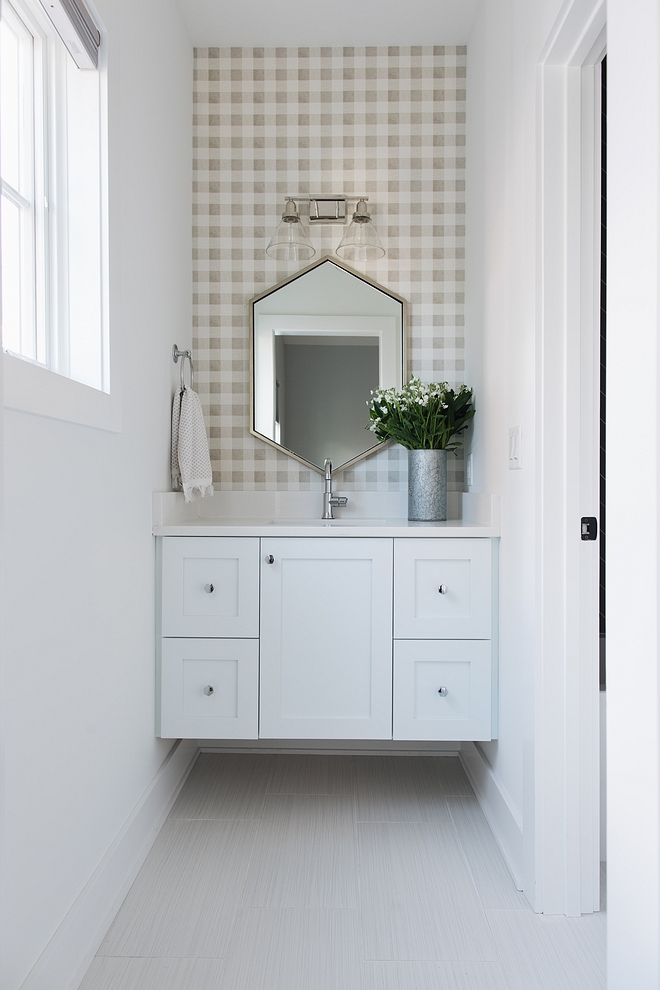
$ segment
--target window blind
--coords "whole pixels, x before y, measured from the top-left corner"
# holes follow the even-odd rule
[[[41,0],[41,3],[78,67],[82,69],[98,69],[101,36],[92,16],[82,0]]]

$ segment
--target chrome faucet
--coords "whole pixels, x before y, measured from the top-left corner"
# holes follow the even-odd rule
[[[321,518],[325,520],[334,519],[333,507],[344,507],[349,499],[344,496],[335,496],[332,492],[332,463],[330,459],[324,459],[325,482],[323,500],[323,514]]]

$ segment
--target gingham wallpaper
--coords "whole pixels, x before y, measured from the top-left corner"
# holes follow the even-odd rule
[[[264,250],[279,220],[286,194],[368,194],[369,208],[387,254],[383,260],[361,267],[368,276],[408,299],[408,368],[427,381],[462,382],[464,365],[465,47],[197,49],[195,54],[194,115],[194,353],[198,386],[209,433],[214,482],[219,489],[308,489],[322,486],[321,476],[249,434],[249,362],[248,299],[302,267],[268,259]],[[407,486],[406,451],[397,447],[379,451],[337,477],[340,490],[399,490]],[[333,252],[345,227],[325,226],[310,230],[318,256]],[[463,489],[463,456],[449,458],[449,488]],[[298,202],[302,215],[309,205]]]

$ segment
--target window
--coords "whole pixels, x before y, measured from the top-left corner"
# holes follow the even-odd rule
[[[102,74],[95,68],[100,36],[81,0],[15,0],[2,0],[0,23],[0,134],[2,186],[2,347],[9,354],[101,391],[110,392],[107,329],[104,317],[104,228],[102,156],[103,142]]]

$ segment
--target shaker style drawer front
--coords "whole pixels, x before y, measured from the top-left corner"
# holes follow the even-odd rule
[[[258,738],[258,640],[197,639],[180,639],[162,640],[161,671],[161,723],[159,736],[165,738]]]
[[[394,645],[394,740],[491,740],[491,651],[489,641],[449,640],[399,640]]]
[[[167,637],[180,636],[246,637],[257,638],[259,634],[258,598],[259,542],[258,538],[211,538],[207,537],[179,538],[172,537],[163,539],[162,598],[162,635]]]
[[[394,636],[398,639],[418,638],[423,639],[488,639],[491,634],[491,540],[482,539],[417,540],[395,539],[395,609]]]

